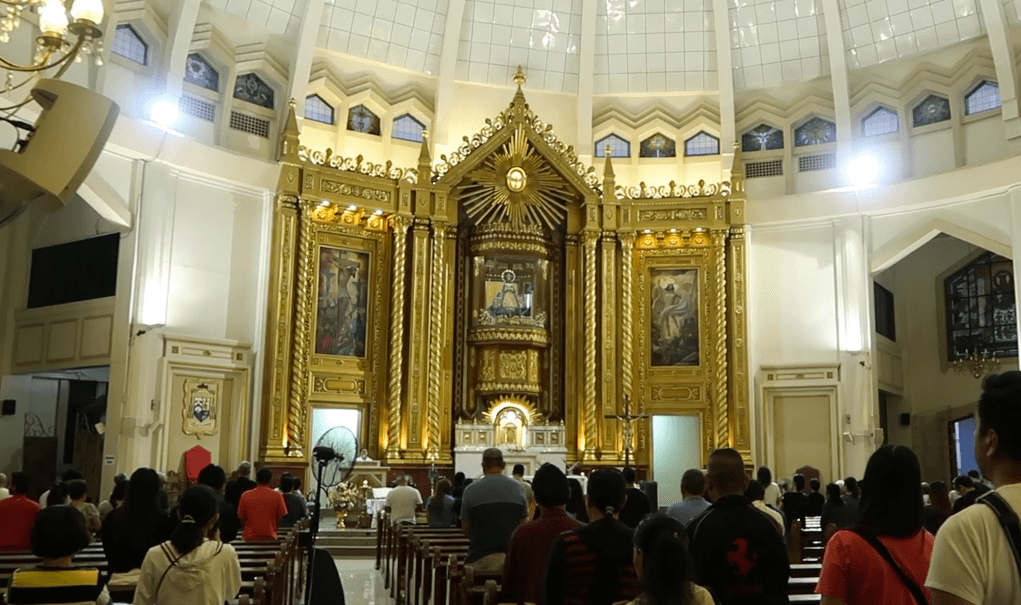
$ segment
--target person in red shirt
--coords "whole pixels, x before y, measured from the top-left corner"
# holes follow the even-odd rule
[[[29,476],[22,472],[16,472],[12,474],[11,487],[11,497],[0,501],[0,551],[26,551],[31,549],[31,531],[37,515],[41,509],[40,505],[26,496],[31,484]]]
[[[244,541],[258,540],[277,539],[277,530],[280,519],[288,513],[283,495],[270,487],[270,483],[272,479],[272,470],[263,467],[256,475],[256,488],[242,493],[237,513],[244,525],[242,537]]]

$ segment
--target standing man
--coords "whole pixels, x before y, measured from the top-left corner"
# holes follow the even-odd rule
[[[243,493],[240,500],[238,515],[243,524],[242,538],[246,541],[257,540],[276,540],[279,521],[288,511],[282,494],[270,487],[273,472],[268,468],[262,468],[256,475],[256,487]]]
[[[979,401],[974,441],[975,457],[984,474],[996,487],[995,491],[979,499],[977,503],[948,518],[937,534],[926,584],[932,591],[932,605],[984,605],[1021,603],[1021,578],[1005,531],[987,500],[998,495],[1014,513],[1014,523],[1021,508],[1021,372],[1012,371],[986,377]]]
[[[472,564],[478,572],[502,571],[511,534],[523,522],[527,521],[529,513],[525,493],[520,484],[511,477],[503,474],[505,466],[501,449],[488,447],[483,453],[482,463],[483,477],[466,487],[462,496],[461,517],[461,526],[470,543],[464,562]]]
[[[0,472],[0,501],[10,497],[11,495],[8,488],[8,479],[6,474]]]
[[[423,509],[423,501],[419,490],[408,485],[408,476],[402,473],[397,478],[397,486],[388,493],[386,498],[385,509],[391,516],[392,524],[403,523],[416,523],[416,513]]]
[[[251,462],[246,460],[241,462],[237,470],[237,477],[227,483],[224,492],[224,496],[226,501],[234,506],[235,510],[239,508],[241,496],[243,493],[256,487],[256,483],[251,480],[250,477],[252,466]]]
[[[706,486],[705,474],[699,469],[689,469],[683,474],[680,488],[683,501],[671,505],[667,510],[667,514],[676,519],[685,526],[692,520],[700,515],[711,505],[703,496]]]
[[[533,488],[529,483],[524,480],[524,476],[525,470],[523,464],[515,464],[512,470],[512,477],[519,482],[525,492],[526,500],[528,504],[530,513],[529,517],[531,518],[531,514],[535,509],[536,503]]]
[[[721,605],[755,604],[770,605],[788,603],[789,563],[781,535],[771,519],[751,505],[745,495],[748,483],[741,454],[732,448],[716,449],[709,457],[707,479],[708,493],[713,502],[710,508],[687,526],[691,556],[694,562],[695,573],[712,592]]]
[[[29,476],[22,472],[16,472],[12,474],[11,497],[0,501],[0,551],[26,551],[31,549],[30,538],[32,527],[42,506],[26,497],[31,484]]]
[[[641,520],[652,511],[651,509],[648,497],[636,485],[636,471],[631,467],[625,467],[622,472],[627,487],[626,492],[626,501],[623,508],[619,514],[619,520],[631,529],[635,529]]]

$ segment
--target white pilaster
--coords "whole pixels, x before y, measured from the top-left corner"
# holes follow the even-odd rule
[[[466,0],[449,0],[444,27],[444,33],[439,67],[434,121],[431,131],[430,142],[432,157],[438,157],[437,146],[449,146],[450,128],[454,110],[454,84],[460,40],[460,33],[464,16]]]
[[[167,48],[164,58],[165,81],[164,88],[166,99],[176,102],[180,96],[186,67],[187,57],[189,53],[192,39],[198,16],[201,0],[181,0],[172,4],[173,8],[169,18]]]
[[[288,100],[293,98],[297,101],[296,116],[304,116],[304,105],[307,92],[312,62],[314,57],[318,31],[322,22],[325,0],[306,0],[305,10],[301,18],[296,48],[291,57],[288,76],[289,80]],[[281,107],[281,115],[284,120],[290,108],[285,102]]]
[[[1002,117],[1004,124],[1004,133],[1007,139],[1009,148],[1013,148],[1015,152],[1021,147],[1021,141],[1017,141],[1021,136],[1021,116],[1019,116],[1019,100],[1017,91],[1018,71],[1014,59],[1014,50],[1016,46],[1016,37],[1006,19],[1004,4],[998,0],[981,0],[981,6],[995,67],[1002,106]]]
[[[582,26],[579,47],[579,75],[577,101],[577,141],[575,147],[580,160],[586,163],[590,163],[593,155],[593,131],[592,127],[594,84],[594,60],[595,50],[597,2],[584,2],[582,6]]]
[[[734,153],[732,145],[737,141],[734,76],[732,66],[732,50],[730,42],[729,7],[729,0],[713,0],[714,32],[716,44],[719,96],[721,139],[721,169],[725,179],[729,177],[733,164]]]
[[[832,84],[837,135],[838,161],[844,161],[850,156],[852,149],[850,99],[847,62],[843,39],[843,33],[839,8],[837,0],[822,0],[823,14],[826,32]]]

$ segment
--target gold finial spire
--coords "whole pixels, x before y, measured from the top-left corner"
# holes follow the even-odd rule
[[[297,101],[293,97],[289,101],[289,106],[288,113],[282,133],[279,148],[281,160],[294,162],[298,162],[298,149],[300,145],[299,137],[300,133],[296,116]]]
[[[513,77],[513,81],[517,84],[519,88],[527,81],[527,75],[526,75],[522,65],[518,65],[517,70]]]
[[[425,128],[422,132],[422,144],[420,149],[420,153],[418,165],[418,184],[428,184],[431,178],[431,158],[429,144],[430,133]]]

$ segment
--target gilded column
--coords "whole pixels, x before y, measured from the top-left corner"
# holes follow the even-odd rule
[[[714,265],[715,323],[714,347],[715,359],[715,372],[713,378],[715,413],[715,435],[716,447],[730,447],[728,395],[727,330],[726,250],[727,230],[714,230],[712,234],[714,257],[715,261]]]
[[[446,243],[445,233],[447,226],[446,222],[433,220],[432,241],[430,321],[429,355],[428,410],[427,416],[428,432],[425,457],[429,460],[437,460],[440,454],[442,409],[441,402],[442,352],[444,309],[445,274],[444,251]]]
[[[265,409],[262,442],[260,457],[267,461],[283,461],[287,456],[287,422],[289,409],[290,377],[292,323],[284,318],[291,318],[294,302],[294,255],[299,225],[299,201],[296,196],[278,195],[276,202],[273,232],[273,263],[271,267],[266,346],[268,354],[265,359],[264,402]]]
[[[631,403],[631,413],[639,412],[633,393],[633,308],[634,254],[635,232],[621,232],[619,236],[621,241],[621,284],[622,288],[621,299],[621,371],[622,393]]]
[[[387,434],[386,456],[389,461],[399,457],[401,421],[403,344],[404,336],[404,295],[406,276],[407,234],[411,222],[410,218],[394,215],[390,220],[394,233],[394,259],[392,281],[391,331],[388,397]]]
[[[413,246],[412,251],[411,299],[410,335],[407,367],[410,374],[408,384],[407,403],[408,414],[404,424],[407,436],[405,459],[424,459],[423,447],[428,439],[429,431],[423,415],[428,415],[429,397],[429,382],[427,374],[429,370],[429,337],[430,333],[429,294],[427,290],[431,285],[429,270],[431,251],[429,220],[422,218],[416,218],[411,229]]]
[[[599,239],[599,233],[595,231],[588,231],[583,234],[585,262],[584,291],[584,308],[585,312],[584,325],[585,336],[584,353],[584,426],[585,444],[583,460],[595,460],[597,438],[596,399],[596,360],[597,326],[596,303],[598,287],[596,273],[596,245]]]
[[[293,354],[290,395],[288,410],[286,447],[288,456],[303,458],[304,430],[307,411],[308,371],[308,361],[307,354],[311,331],[312,313],[311,305],[315,297],[315,283],[313,258],[315,244],[313,236],[312,219],[315,204],[307,200],[301,200],[299,226],[296,290],[298,303],[293,324]]]
[[[617,374],[615,370],[618,366],[616,361],[617,335],[616,290],[617,242],[614,232],[604,233],[600,244],[602,260],[602,335],[601,344],[602,366],[605,370],[602,374],[602,413],[597,413],[596,419],[603,424],[602,450],[618,451],[616,423],[604,418],[605,414],[617,413]]]
[[[732,227],[728,241],[729,295],[729,330],[731,335],[730,348],[730,417],[734,446],[747,460],[751,460],[748,380],[747,321],[745,312],[746,302],[746,243],[744,227]]]

